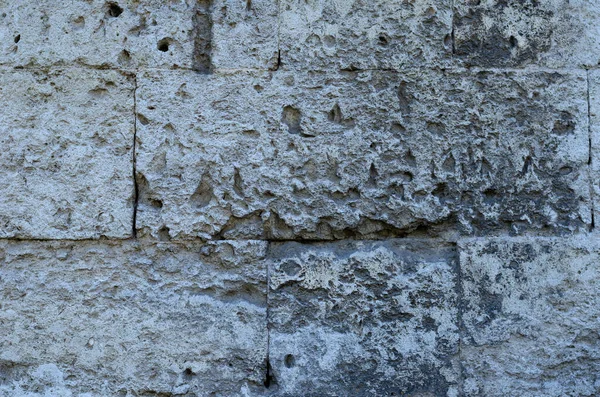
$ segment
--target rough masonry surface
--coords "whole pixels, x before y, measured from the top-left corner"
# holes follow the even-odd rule
[[[596,228],[600,189],[600,57],[600,3],[590,0],[227,0],[0,0],[0,397],[90,397],[329,396],[477,397],[498,396],[551,397],[600,395],[600,245]]]

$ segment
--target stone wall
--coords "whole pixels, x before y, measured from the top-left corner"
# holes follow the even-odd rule
[[[0,0],[0,315],[0,397],[385,396],[600,396],[600,240],[593,228],[600,190],[600,3],[587,0]]]

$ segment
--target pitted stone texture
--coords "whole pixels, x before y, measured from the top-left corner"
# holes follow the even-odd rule
[[[530,229],[563,233],[587,228],[591,217],[587,170],[588,150],[587,87],[585,72],[565,73],[527,72],[372,72],[332,74],[234,74],[202,76],[180,72],[152,72],[139,75],[137,167],[140,191],[137,226],[140,234],[163,238],[205,238],[334,239],[352,237],[401,235],[415,230],[428,235],[459,232],[464,234],[521,233]]]
[[[0,256],[2,264],[0,324],[0,396],[154,396],[158,395],[205,396],[257,395],[252,391],[262,390],[267,348],[265,242],[231,242],[223,241],[214,244],[200,245],[193,243],[183,245],[167,244],[81,242],[77,243],[0,242]]]
[[[278,40],[278,0],[212,0],[212,63],[215,69],[276,69],[278,62],[279,51]]]
[[[598,53],[600,42],[596,23],[600,17],[600,7],[597,2],[589,0],[459,0],[455,2],[454,27],[454,49],[457,59],[462,59],[467,65],[489,67],[515,67],[533,65],[558,68],[569,67],[596,66],[600,60]]]
[[[0,174],[2,181],[0,188],[0,237],[55,239],[97,238],[103,236],[121,238],[131,236],[133,208],[132,150],[134,133],[134,82],[132,77],[112,71],[98,71],[70,69],[62,71],[1,71],[0,76],[3,82],[0,92],[0,139],[3,149],[0,153]]]
[[[76,0],[58,3],[52,0],[34,1],[9,1],[0,3],[0,36],[4,38],[0,44],[0,64],[24,66],[38,66],[75,64],[109,67],[132,68],[194,68],[195,53],[199,40],[210,39],[216,68],[266,68],[276,64],[277,54],[277,8],[275,0],[234,1],[228,0],[203,0],[208,4],[210,17],[196,19],[196,13],[200,11],[202,0],[178,0],[174,1],[152,0],[117,0],[113,1],[95,0]],[[204,32],[209,32],[208,37],[200,37]]]
[[[325,0],[306,1],[302,0],[281,0],[281,60],[283,69],[400,69],[412,66],[430,66],[443,64],[450,59],[452,48],[452,0],[430,0],[411,2],[400,0],[351,0],[347,1]]]
[[[355,242],[312,244],[286,243],[274,244],[269,253],[270,279],[269,283],[270,361],[278,388],[276,395],[343,396],[355,395],[366,396],[396,395],[425,396],[457,396],[458,368],[455,355],[458,351],[458,318],[456,283],[456,259],[454,249],[408,240],[389,240],[385,242]]]
[[[600,299],[597,292],[600,287],[600,246],[596,240],[586,236],[573,239],[527,239],[465,240],[460,243],[461,280],[463,293],[463,322],[465,333],[462,337],[461,353],[465,382],[465,395],[470,396],[595,396],[600,394]]]

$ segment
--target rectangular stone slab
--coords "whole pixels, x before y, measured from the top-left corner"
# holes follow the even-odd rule
[[[267,338],[266,321],[266,269],[264,260],[266,242],[220,242],[213,244],[154,244],[127,242],[4,242],[0,243],[1,280],[0,285],[0,395],[20,395],[28,390],[51,396],[82,395],[106,396],[129,395],[143,396],[160,395],[241,395],[262,390],[266,365]]]
[[[394,239],[380,242],[362,241],[316,244],[274,243],[269,250],[269,315],[270,341],[269,356],[278,396],[348,396],[415,395],[456,396],[459,390],[458,345],[458,323],[456,255],[453,248],[418,241]]]
[[[411,70],[400,73],[381,71],[333,73],[235,73],[203,75],[180,71],[146,72],[138,76],[137,170],[140,195],[137,223],[138,233],[164,239],[213,238],[327,239],[401,236],[416,230],[423,235],[486,235],[499,233],[584,231],[592,221],[588,169],[589,155],[586,72],[431,71]]]
[[[455,59],[469,66],[494,67],[517,67],[531,65],[559,68],[593,66],[597,65],[600,58],[598,51],[600,40],[597,29],[597,22],[600,17],[600,6],[597,2],[585,0],[457,0],[455,4],[453,30]]]
[[[102,237],[125,238],[132,234],[134,184],[132,179],[134,123],[134,77],[129,75],[107,70],[68,69],[48,71],[0,70],[2,85],[0,92],[0,139],[3,149],[0,153],[0,221],[0,238],[78,239]]]
[[[598,375],[600,371],[600,300],[598,296],[600,285],[600,246],[595,236],[583,236],[567,239],[519,238],[514,239],[464,240],[459,243],[462,290],[462,314],[464,333],[461,337],[461,360],[463,368],[465,396],[591,396],[600,394]]]
[[[350,0],[346,1],[326,0],[307,1],[303,0],[283,0],[280,2],[281,14],[280,18],[281,68],[288,69],[315,70],[362,69],[403,69],[416,66],[438,66],[450,60],[452,48],[452,0],[430,0],[411,2],[400,0]]]
[[[211,68],[266,68],[275,67],[277,60],[277,5],[275,0],[232,1],[224,0],[190,0],[174,1],[152,0],[117,0],[113,1],[97,0],[76,0],[57,3],[53,0],[9,1],[0,3],[0,36],[4,38],[0,44],[0,65],[21,66],[41,66],[75,64],[116,68],[199,68],[204,70],[202,66],[197,64],[197,52],[204,52],[208,49],[208,62],[212,64]]]

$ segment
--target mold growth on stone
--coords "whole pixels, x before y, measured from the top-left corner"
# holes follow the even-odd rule
[[[213,24],[212,15],[212,4],[213,0],[198,0],[194,14],[193,19],[194,51],[193,56],[193,69],[198,72],[203,73],[209,73],[212,69],[212,63],[211,59],[212,47]]]

